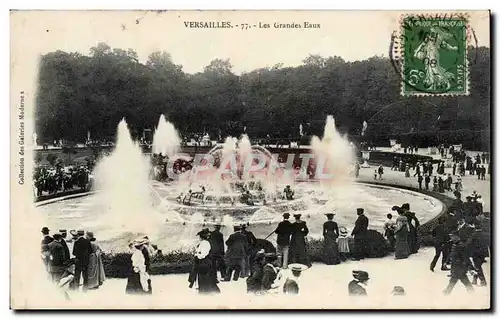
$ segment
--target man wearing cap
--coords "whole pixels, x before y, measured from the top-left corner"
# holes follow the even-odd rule
[[[243,258],[245,258],[248,252],[248,241],[246,236],[241,233],[241,226],[234,226],[234,233],[230,235],[226,242],[227,248],[226,257],[228,269],[227,269],[224,281],[230,281],[233,274],[233,280],[237,281],[239,278],[241,270],[241,265]]]
[[[285,212],[283,215],[283,221],[280,222],[274,232],[277,234],[277,247],[278,259],[282,267],[282,268],[286,269],[288,265],[289,250],[290,242],[290,238],[292,231],[292,225],[289,220],[290,214]]]
[[[354,278],[348,285],[348,291],[350,296],[366,296],[367,294],[366,289],[362,286],[366,286],[369,279],[369,274],[365,271],[353,271],[352,274]]]
[[[83,277],[83,290],[86,291],[88,284],[88,270],[90,255],[92,253],[91,242],[85,238],[85,234],[84,230],[78,230],[77,233],[78,238],[76,240],[73,247],[73,252],[72,252],[75,257],[75,279],[73,283],[73,288],[78,291],[80,283],[80,278]]]
[[[445,219],[442,215],[438,219],[438,223],[432,231],[433,239],[435,250],[435,255],[430,265],[430,270],[434,271],[435,266],[442,252],[442,263],[441,270],[443,271],[450,270],[446,266],[446,261],[447,263],[450,250],[449,237],[449,232],[445,224]]]
[[[47,271],[49,270],[50,253],[49,252],[48,245],[54,240],[49,234],[50,231],[48,227],[43,227],[41,231],[43,238],[41,241],[41,253],[42,259]]]
[[[220,231],[221,227],[221,224],[216,224],[213,231],[210,234],[210,240],[211,248],[210,255],[212,259],[213,269],[215,273],[215,277],[217,278],[217,271],[220,271],[221,277],[224,277],[226,273],[226,265],[224,259],[225,249],[223,235]]]
[[[311,266],[307,252],[305,241],[305,237],[308,235],[309,231],[305,221],[300,220],[302,214],[294,214],[295,221],[292,225],[292,232],[290,242],[290,263],[298,263],[306,265],[309,267]]]
[[[63,267],[65,262],[65,253],[63,245],[61,243],[62,236],[57,233],[53,235],[53,241],[48,244],[48,250],[50,254],[50,260],[49,269],[53,282],[59,282],[64,271],[65,267]]]
[[[364,259],[368,255],[366,241],[366,234],[368,227],[369,222],[368,218],[364,214],[364,208],[357,208],[357,213],[358,217],[355,223],[355,227],[352,231],[351,235],[354,236],[354,246],[353,259],[357,260]]]

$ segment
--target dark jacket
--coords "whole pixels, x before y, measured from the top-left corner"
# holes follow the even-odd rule
[[[254,234],[250,231],[245,230],[241,232],[246,236],[248,243],[248,247],[251,249],[253,249],[255,246],[257,242],[257,240]]]
[[[239,232],[234,232],[236,233],[231,234],[227,240],[226,239],[227,250],[226,254],[226,258],[231,259],[240,259],[245,257],[248,251],[248,242],[247,238],[243,233]]]
[[[468,240],[474,231],[474,229],[468,225],[466,224],[464,224],[458,231],[457,235],[458,235],[463,242],[464,240],[464,242]]]
[[[359,284],[358,281],[354,280],[352,280],[348,285],[348,289],[349,295],[354,296],[366,296],[367,294],[366,289]]]
[[[277,237],[277,244],[281,246],[289,246],[290,244],[290,238],[292,231],[292,225],[290,221],[286,220],[280,222],[277,227],[275,231],[275,232],[278,236]]]
[[[449,233],[447,228],[445,224],[443,223],[444,224],[439,224],[435,226],[435,227],[432,231],[432,233],[434,241],[434,245],[441,245],[446,243],[449,239]]]
[[[65,260],[69,260],[71,257],[69,250],[69,249],[65,240],[63,239],[62,238],[60,242],[64,249],[65,259]]]
[[[468,256],[478,258],[484,258],[489,255],[488,250],[488,240],[484,231],[476,231],[471,234],[466,247]]]
[[[366,232],[368,227],[369,222],[368,218],[364,215],[359,215],[355,223],[355,226],[353,230],[352,231],[352,235],[355,236],[361,236],[365,235]]]
[[[225,252],[224,242],[223,238],[223,234],[219,231],[217,230],[213,230],[215,231],[212,231],[210,236],[211,248],[210,255],[216,257],[223,257]]]
[[[92,251],[90,241],[83,237],[79,237],[75,242],[73,248],[73,254],[76,258],[77,262],[79,262],[83,265],[88,265],[89,258]]]
[[[461,242],[457,244],[453,244],[451,254],[450,252],[451,270],[451,277],[453,278],[460,279],[466,277],[467,270],[469,265],[468,258],[465,247]]]
[[[48,251],[48,244],[49,244],[55,240],[49,235],[45,235],[43,239],[41,241],[41,252],[45,252]]]
[[[272,285],[276,279],[278,274],[274,267],[272,265],[266,264],[263,268],[262,286],[262,290],[267,290],[271,289]]]
[[[52,242],[48,244],[48,250],[51,256],[50,264],[52,272],[53,271],[61,271],[66,260],[65,259],[65,254],[63,245],[59,242],[56,241],[52,241]]]

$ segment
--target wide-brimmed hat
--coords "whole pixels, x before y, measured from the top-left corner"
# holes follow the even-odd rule
[[[65,229],[59,229],[59,233],[64,234],[62,233],[67,233],[67,230]]]
[[[77,231],[73,229],[72,231],[71,229],[69,233],[73,236],[76,237],[77,235]]]
[[[76,234],[78,235],[76,236],[84,236],[85,235],[85,231],[82,229],[78,230],[77,230]]]
[[[301,214],[294,214],[293,216],[296,218],[299,218],[303,215]]]
[[[335,213],[325,213],[324,215],[328,217],[332,217],[336,215]]]
[[[196,235],[199,236],[201,236],[209,234],[210,232],[208,228],[203,228],[203,229],[199,231]]]
[[[392,294],[395,295],[405,295],[405,291],[403,287],[399,286],[395,286],[393,289]]]
[[[360,281],[365,281],[369,279],[369,275],[368,272],[359,270],[355,270],[351,272],[354,278]]]
[[[43,227],[41,230],[42,233],[49,233],[50,231],[51,230],[47,227]]]
[[[269,253],[264,253],[264,258],[265,256],[266,261],[271,262],[277,259],[278,257],[276,253],[272,253],[273,252]]]
[[[339,229],[340,234],[344,234],[343,235],[348,233],[347,228],[343,226],[339,228]]]
[[[300,272],[308,269],[309,267],[303,264],[298,263],[288,264],[288,268],[293,271],[298,271]]]

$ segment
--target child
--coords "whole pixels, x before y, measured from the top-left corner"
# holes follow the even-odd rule
[[[347,260],[350,253],[349,243],[348,232],[346,228],[342,226],[339,230],[339,236],[337,240],[338,249],[339,251],[340,257],[342,261],[346,261]]]
[[[377,178],[377,174],[378,176],[377,171],[377,169],[375,169],[374,174],[374,178],[376,181]]]

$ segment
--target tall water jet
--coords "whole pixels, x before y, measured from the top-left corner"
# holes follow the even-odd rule
[[[336,128],[334,118],[328,114],[326,121],[323,138],[321,139],[316,136],[312,137],[312,147],[316,164],[316,176],[324,184],[331,185],[335,184],[340,185],[350,184],[352,180],[351,170],[355,162],[355,156],[354,149],[350,144],[346,137],[341,135]]]
[[[110,155],[103,158],[96,166],[96,190],[102,191],[100,206],[102,206],[105,215],[101,216],[111,228],[109,229],[126,230],[131,233],[141,233],[151,235],[158,227],[158,223],[163,221],[161,215],[152,209],[149,178],[150,165],[148,159],[143,155],[139,146],[132,139],[126,122],[123,118],[118,125],[116,143],[116,147]]]
[[[177,131],[172,123],[166,121],[165,116],[162,114],[159,119],[157,128],[154,134],[153,141],[152,150],[154,154],[161,154],[169,157],[177,153],[180,147],[181,140]]]

